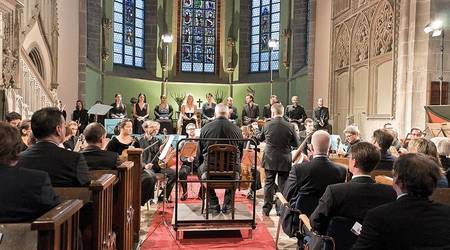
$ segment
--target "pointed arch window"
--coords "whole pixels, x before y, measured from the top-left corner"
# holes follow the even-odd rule
[[[181,49],[180,70],[183,72],[199,72],[214,73],[216,66],[216,53],[217,49],[216,45],[217,37],[217,22],[216,17],[217,11],[216,0],[181,0],[181,20],[180,24],[181,34],[181,39],[180,43]]]
[[[114,30],[113,47],[114,45],[113,62],[116,64],[121,64],[129,66],[142,67],[144,66],[144,0],[114,0]]]
[[[269,62],[272,62],[272,70],[279,70],[279,48],[274,48],[271,54],[268,44],[270,39],[275,39],[279,40],[280,34],[280,0],[252,0],[251,7],[251,31],[250,72],[265,72],[270,71]]]

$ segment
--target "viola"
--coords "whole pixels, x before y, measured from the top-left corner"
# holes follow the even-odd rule
[[[302,163],[305,157],[305,154],[302,153],[307,145],[307,142],[314,132],[315,131],[312,131],[308,133],[304,140],[301,144],[297,149],[293,151],[292,162],[292,164],[297,164]]]

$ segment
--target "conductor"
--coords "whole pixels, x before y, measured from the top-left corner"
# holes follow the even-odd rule
[[[199,138],[219,138],[242,139],[242,133],[240,129],[228,119],[229,114],[229,110],[227,106],[223,104],[217,104],[215,108],[215,119],[202,127]],[[208,154],[207,156],[208,147],[218,142],[214,141],[199,141],[199,161],[200,165],[198,169],[198,174],[199,178],[204,180],[206,179],[207,163]],[[219,201],[214,190],[209,188],[210,204],[210,209],[217,212],[220,212],[220,208]],[[225,193],[224,202],[221,212],[226,213],[231,210],[231,195],[232,190],[227,189]],[[237,166],[240,166],[240,151],[243,149],[242,142],[235,141],[231,141],[228,143],[222,141],[218,143],[222,143],[231,144],[236,146],[240,149],[238,153],[237,161]]]

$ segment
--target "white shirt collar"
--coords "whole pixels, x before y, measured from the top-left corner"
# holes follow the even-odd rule
[[[409,193],[403,193],[397,196],[397,200],[404,196],[405,196]]]
[[[367,175],[361,174],[363,175],[354,175],[353,174],[352,179],[360,177],[367,177],[371,178],[371,175]]]
[[[320,158],[318,157],[324,158],[328,158],[328,155],[324,154],[316,154],[318,155],[313,155],[313,158]]]

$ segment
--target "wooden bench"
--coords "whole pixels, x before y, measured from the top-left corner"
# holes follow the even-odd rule
[[[372,179],[375,179],[375,177],[380,175],[382,176],[393,177],[393,171],[391,170],[374,170],[370,172]]]
[[[114,188],[113,220],[113,228],[117,236],[117,248],[120,249],[129,250],[133,248],[133,218],[134,212],[132,200],[132,184],[132,170],[135,163],[128,161],[122,164],[115,170],[98,170],[88,171],[92,180],[98,179],[105,174],[113,174],[117,176],[117,181]]]
[[[375,182],[379,184],[382,184],[392,186],[393,184],[393,179],[391,177],[382,175],[379,175],[375,176]]]
[[[142,156],[143,150],[138,148],[133,149],[128,149],[128,161],[134,162],[134,166],[131,171],[132,179],[132,193],[133,197],[132,200],[134,212],[133,215],[133,223],[134,231],[133,229],[134,241],[136,244],[139,242],[139,238],[141,214],[141,186],[142,164]]]
[[[47,212],[31,223],[8,223],[0,224],[0,232],[2,236],[0,243],[0,249],[27,249],[50,250],[78,250],[80,246],[79,221],[79,213],[83,204],[81,200],[67,200]]]
[[[55,192],[64,200],[75,199],[82,199],[86,210],[91,210],[92,214],[92,218],[88,228],[83,233],[83,249],[102,249],[113,250],[115,249],[116,237],[112,229],[113,207],[113,187],[117,177],[112,174],[106,174],[94,181],[92,181],[89,187],[54,187]],[[89,209],[91,204],[93,209]],[[82,218],[82,220],[86,220],[88,218]]]

